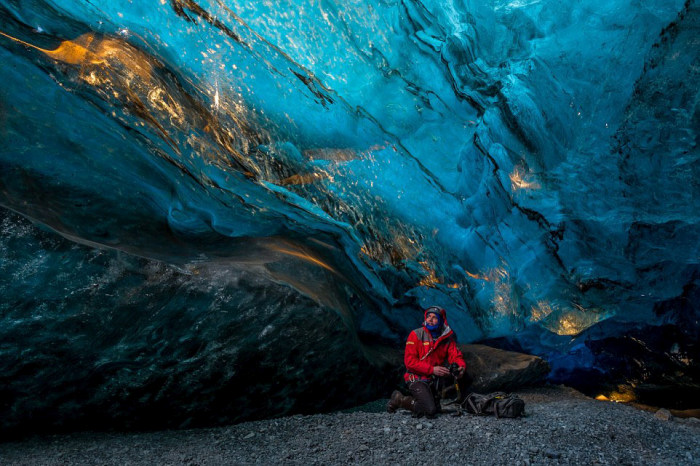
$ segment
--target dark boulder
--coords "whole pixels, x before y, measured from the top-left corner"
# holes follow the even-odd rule
[[[468,390],[476,392],[509,391],[516,390],[522,387],[535,385],[543,383],[550,370],[549,364],[540,357],[511,351],[507,351],[479,344],[459,345],[463,353],[467,367],[466,377],[472,380]]]

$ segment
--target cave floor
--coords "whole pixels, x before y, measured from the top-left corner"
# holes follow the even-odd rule
[[[163,464],[184,465],[260,464],[404,464],[429,460],[433,464],[514,465],[557,464],[700,464],[700,420],[669,417],[617,403],[594,400],[564,386],[549,386],[518,392],[526,403],[526,417],[514,420],[489,417],[440,415],[435,419],[414,418],[407,412],[381,413],[386,400],[379,400],[351,411],[250,422],[217,428],[139,433],[106,433],[92,432],[32,437],[21,441],[0,443],[0,465],[86,465]]]

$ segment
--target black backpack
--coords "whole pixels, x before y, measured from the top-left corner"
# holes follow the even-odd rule
[[[472,414],[481,415],[495,415],[496,418],[516,418],[524,415],[524,401],[517,396],[503,392],[495,392],[484,395],[476,393],[470,393],[462,403],[463,409]]]

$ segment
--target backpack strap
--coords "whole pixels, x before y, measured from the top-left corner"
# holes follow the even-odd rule
[[[474,402],[474,398],[472,395],[474,394],[469,394],[471,395],[468,395],[466,400],[469,406],[474,414],[481,414],[479,408],[478,410]]]

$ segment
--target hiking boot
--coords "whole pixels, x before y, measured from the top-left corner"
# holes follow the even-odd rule
[[[390,400],[387,405],[387,411],[390,413],[394,413],[400,408],[412,410],[413,406],[415,402],[414,398],[410,396],[404,396],[400,391],[396,390],[392,393]]]

